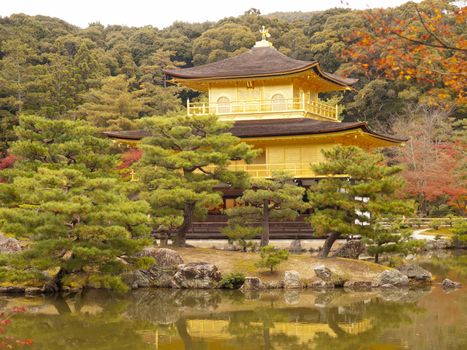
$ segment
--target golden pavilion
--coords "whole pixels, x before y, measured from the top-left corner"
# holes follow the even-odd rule
[[[231,164],[232,169],[246,171],[253,177],[271,177],[273,172],[280,170],[285,171],[295,178],[298,183],[304,186],[318,179],[309,165],[323,161],[322,150],[338,145],[354,145],[367,149],[400,145],[404,140],[376,133],[370,129],[365,122],[342,122],[339,118],[339,106],[320,100],[320,94],[334,91],[353,90],[352,86],[357,80],[343,77],[322,71],[318,62],[297,60],[289,57],[276,50],[267,39],[269,33],[262,27],[262,40],[258,41],[252,49],[227,59],[194,67],[170,69],[163,71],[173,82],[206,94],[208,98],[206,102],[186,101],[186,111],[188,115],[202,115],[215,114],[222,120],[234,122],[231,133],[262,152],[250,165],[239,161]],[[145,130],[132,131],[106,132],[108,136],[119,142],[135,143],[146,135]],[[232,207],[235,199],[241,193],[225,190],[224,195],[224,207]],[[209,232],[208,220],[200,230]],[[301,228],[307,232],[311,229],[307,225]],[[273,224],[271,233],[274,237]],[[279,231],[283,224],[277,226]]]

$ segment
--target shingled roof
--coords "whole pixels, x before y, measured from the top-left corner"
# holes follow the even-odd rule
[[[340,122],[320,121],[309,118],[291,118],[289,119],[276,119],[254,120],[236,121],[230,131],[233,135],[242,138],[256,138],[278,136],[311,135],[318,134],[322,134],[359,129],[374,136],[397,144],[407,140],[377,133],[368,128],[367,123],[363,122]],[[150,135],[146,130],[134,130],[132,131],[119,131],[105,132],[106,135],[111,138],[127,140],[139,140]]]
[[[312,68],[315,73],[325,79],[344,86],[348,86],[353,84],[358,80],[354,79],[344,78],[330,73],[322,72],[317,61],[306,61],[298,60],[288,57],[272,47],[255,47],[247,51],[236,56],[215,62],[189,68],[185,68],[165,69],[164,73],[175,78],[193,80],[227,79],[232,78],[249,77],[273,76],[301,72]]]

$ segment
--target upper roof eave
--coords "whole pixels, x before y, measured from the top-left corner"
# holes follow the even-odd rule
[[[222,60],[198,66],[187,68],[164,69],[163,72],[167,75],[181,81],[201,81],[222,80],[248,78],[268,77],[281,76],[303,72],[313,69],[316,74],[322,78],[340,86],[349,88],[358,80],[354,79],[340,77],[334,74],[325,72],[320,69],[318,61],[302,61],[291,58],[281,53],[277,49],[270,47],[265,48],[253,48],[241,54]]]

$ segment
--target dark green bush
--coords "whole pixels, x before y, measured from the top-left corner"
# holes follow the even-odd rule
[[[219,284],[220,288],[227,289],[236,289],[240,288],[243,284],[245,280],[245,275],[242,273],[231,273],[223,277]]]

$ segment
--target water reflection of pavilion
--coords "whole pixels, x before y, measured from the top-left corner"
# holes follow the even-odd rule
[[[316,309],[311,309],[300,311],[301,320],[284,321],[264,320],[249,321],[250,315],[246,315],[242,330],[236,332],[231,322],[236,322],[235,315],[230,314],[226,319],[219,319],[218,315],[211,318],[204,318],[184,319],[181,323],[184,330],[180,330],[180,323],[166,328],[159,328],[155,331],[143,330],[139,332],[147,343],[154,345],[157,350],[176,349],[191,349],[187,344],[187,337],[190,344],[204,344],[207,349],[230,349],[229,344],[237,344],[241,337],[262,338],[262,344],[267,343],[264,338],[266,329],[268,339],[287,339],[297,346],[302,346],[306,349],[311,349],[315,338],[319,335],[325,335],[331,338],[336,338],[344,333],[351,335],[356,335],[369,331],[373,325],[372,318],[350,317],[342,314],[339,320],[329,320],[315,315]],[[259,349],[257,342],[243,345],[244,350]],[[276,312],[287,314],[290,319],[290,313],[295,314],[294,310],[281,309]],[[243,315],[237,315],[239,319],[243,319]],[[336,317],[339,313],[336,308]]]

